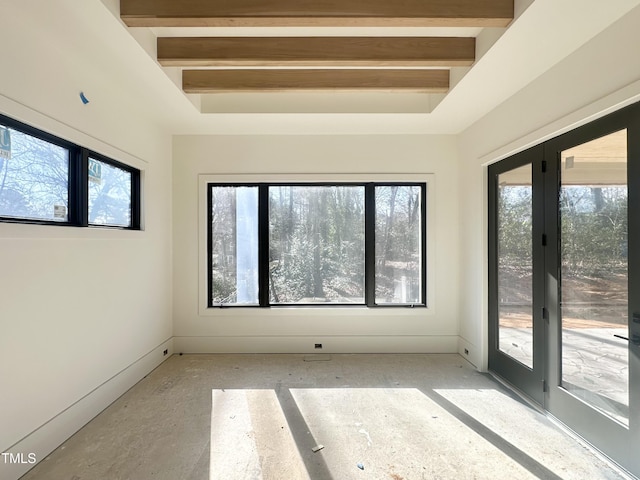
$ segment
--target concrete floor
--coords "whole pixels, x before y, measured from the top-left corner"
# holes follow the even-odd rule
[[[479,373],[459,355],[183,355],[170,358],[22,478],[26,480],[180,480],[255,479],[274,480],[375,479],[406,480],[427,479],[622,479],[627,478],[584,446],[572,439],[536,410],[531,408],[487,375]]]

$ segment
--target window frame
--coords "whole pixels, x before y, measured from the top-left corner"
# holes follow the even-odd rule
[[[0,214],[0,223],[11,223],[56,226],[101,228],[125,230],[141,230],[141,171],[136,168],[57,136],[2,114],[0,114],[0,124],[13,130],[51,144],[65,149],[69,151],[67,189],[68,194],[67,217],[66,221],[7,216]],[[88,167],[89,157],[109,165],[126,171],[131,174],[131,225],[127,226],[103,224],[90,224],[88,220],[89,201],[88,186]]]
[[[73,226],[80,221],[81,212],[77,210],[78,204],[74,200],[79,196],[77,177],[82,174],[78,170],[80,162],[81,148],[74,144],[49,133],[40,130],[36,128],[0,114],[0,125],[37,139],[68,150],[68,159],[67,198],[68,202],[67,209],[67,221],[59,221],[15,216],[7,216],[0,214],[0,222],[13,223],[24,223],[42,225]]]
[[[357,181],[349,180],[315,181],[283,181],[279,180],[269,181],[214,181],[206,179],[204,183],[206,191],[206,224],[204,228],[206,237],[206,277],[204,282],[206,290],[206,309],[229,309],[248,308],[254,309],[283,308],[301,308],[316,307],[324,309],[334,307],[359,308],[428,308],[428,281],[427,258],[429,241],[427,228],[428,214],[428,181],[402,180]],[[269,275],[267,274],[269,262],[269,187],[298,187],[329,187],[333,186],[356,187],[364,187],[364,301],[360,303],[319,302],[315,303],[271,303],[269,293]],[[212,190],[216,187],[258,187],[258,304],[225,304],[213,303],[213,293],[211,289],[212,261]],[[375,240],[376,221],[375,200],[375,188],[389,186],[420,186],[420,234],[421,240],[420,251],[421,261],[420,272],[421,280],[420,291],[421,301],[413,303],[376,303],[375,298],[376,287],[375,280],[376,269]]]
[[[259,182],[249,182],[245,183],[209,183],[207,187],[207,232],[206,236],[207,266],[207,308],[260,308],[262,303],[263,286],[261,276],[262,257],[266,254],[263,251],[263,243],[262,238],[264,232],[261,231],[260,226],[263,222],[261,219],[264,213],[261,207],[261,191]],[[211,290],[211,280],[213,265],[213,245],[211,232],[213,220],[212,197],[212,186],[235,188],[242,187],[253,188],[258,187],[258,218],[259,216],[258,231],[258,304],[213,304],[213,293]]]
[[[87,149],[83,149],[83,157],[82,161],[83,175],[83,185],[86,190],[86,201],[82,204],[86,206],[86,211],[82,214],[87,216],[83,218],[83,225],[95,228],[111,228],[129,230],[140,230],[141,218],[140,214],[141,208],[140,170],[91,150]],[[115,168],[128,172],[131,176],[130,192],[131,194],[130,211],[130,225],[126,226],[110,224],[104,224],[90,223],[89,218],[88,167],[90,158]]]

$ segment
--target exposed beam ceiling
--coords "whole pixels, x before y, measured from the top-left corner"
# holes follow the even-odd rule
[[[467,37],[459,38],[451,37],[267,37],[160,37],[157,43],[157,54],[159,63],[164,66],[324,66],[369,67],[374,66],[397,67],[470,66],[475,58],[475,39]]]
[[[0,87],[2,103],[21,113],[24,106],[46,113],[64,112],[63,121],[83,131],[88,117],[75,115],[67,104],[69,93],[84,90],[92,101],[86,108],[99,109],[105,122],[126,108],[134,109],[152,125],[176,135],[426,135],[456,135],[466,131],[466,140],[483,143],[480,149],[488,154],[489,147],[480,135],[481,127],[468,129],[485,116],[485,125],[497,119],[514,117],[536,97],[542,106],[562,97],[564,104],[553,111],[532,108],[530,124],[547,125],[567,111],[572,122],[603,107],[600,100],[587,108],[597,97],[620,103],[636,92],[633,68],[617,68],[624,63],[620,58],[635,42],[640,21],[640,0],[605,2],[601,0],[517,0],[514,20],[507,29],[456,28],[229,28],[131,28],[127,33],[120,18],[119,0],[75,0],[0,2],[3,18],[10,19],[0,31],[3,44],[16,46],[5,51],[9,68],[3,71]],[[181,88],[182,67],[160,67],[156,55],[157,36],[287,36],[310,37],[325,36],[472,36],[477,38],[477,59],[472,67],[453,68],[448,94],[310,91],[266,93],[230,93],[207,95],[186,95]],[[54,83],[27,96],[26,78],[36,78],[43,71],[57,71],[61,59],[72,83]],[[609,61],[594,78],[587,78],[594,85],[588,88],[581,84],[590,61]],[[566,78],[566,89],[574,79],[576,87],[568,100],[556,83],[558,78]],[[514,121],[506,136],[530,138]],[[510,146],[503,147],[495,155],[502,155]],[[129,150],[138,150],[138,144],[130,144]],[[52,87],[61,94],[49,95]]]
[[[447,92],[449,84],[449,72],[445,70],[412,70],[330,69],[321,70],[313,69],[277,70],[273,69],[235,69],[231,70],[183,70],[183,90],[187,93],[202,93],[244,92],[329,90],[398,91],[428,93]]]
[[[408,27],[460,26],[467,27],[505,27],[513,19],[514,11],[513,0],[315,0],[121,0],[121,18],[130,27],[196,27],[211,26],[215,27],[244,26],[304,26],[389,27],[393,26]]]
[[[183,92],[190,94],[301,91],[395,91],[417,93],[447,93],[449,86],[449,68],[471,66],[476,60],[475,34],[459,33],[463,29],[508,25],[514,14],[514,0],[168,0],[120,0],[121,19],[130,26],[162,27],[166,30],[203,27],[210,30],[210,34],[167,34],[157,38],[157,60],[163,67],[176,67],[181,70]],[[294,26],[349,28],[347,36],[319,35],[293,36],[285,32]],[[216,32],[216,27],[268,28],[269,32],[259,35],[222,35]],[[397,33],[385,36],[385,27],[372,36],[351,35],[354,27],[383,27],[394,26]],[[438,36],[417,35],[409,27],[417,26],[440,27]],[[205,70],[188,70],[195,67]]]

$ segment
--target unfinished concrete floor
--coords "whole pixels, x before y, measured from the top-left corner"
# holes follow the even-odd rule
[[[174,355],[24,476],[23,480],[206,480],[262,479],[266,480],[329,479],[407,479],[619,479],[628,478],[559,429],[542,414],[528,406],[492,378],[479,372],[457,355]]]

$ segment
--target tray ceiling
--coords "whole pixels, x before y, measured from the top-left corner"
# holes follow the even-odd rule
[[[383,0],[212,0],[120,0],[120,17],[131,28],[143,27],[152,28],[157,37],[155,52],[157,62],[164,67],[177,69],[180,86],[186,94],[208,95],[238,93],[305,92],[368,92],[436,94],[439,102],[452,86],[451,68],[471,67],[476,59],[476,36],[487,27],[506,27],[514,18],[514,0],[405,0],[398,2]],[[201,108],[212,102],[199,100]],[[431,108],[439,103],[430,101]]]

